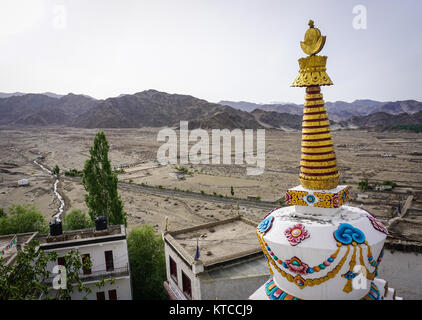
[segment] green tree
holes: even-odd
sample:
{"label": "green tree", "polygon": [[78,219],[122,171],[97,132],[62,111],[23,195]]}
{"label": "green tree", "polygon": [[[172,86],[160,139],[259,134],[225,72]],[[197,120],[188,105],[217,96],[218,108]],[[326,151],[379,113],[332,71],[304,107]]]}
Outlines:
{"label": "green tree", "polygon": [[[80,292],[84,292],[86,296],[93,291],[83,284],[80,278],[80,273],[83,267],[90,267],[93,263],[87,259],[83,263],[79,251],[72,249],[64,256],[66,272],[66,288],[55,291],[51,289],[51,273],[47,268],[47,263],[57,261],[57,252],[51,252],[47,253],[39,248],[39,241],[33,240],[23,250],[19,251],[15,263],[7,266],[2,263],[2,257],[0,257],[0,300],[32,300],[41,298],[44,299],[51,299],[68,300],[71,294],[75,289]],[[104,284],[106,280],[99,281],[99,286]]]}
{"label": "green tree", "polygon": [[2,208],[0,208],[0,218],[4,217],[5,215],[4,209]]}
{"label": "green tree", "polygon": [[82,210],[78,209],[73,209],[65,215],[64,220],[64,230],[75,230],[89,228],[94,226],[93,222],[88,215],[85,214]]}
{"label": "green tree", "polygon": [[231,190],[230,191],[233,198],[234,196],[234,190],[233,186],[231,186]]}
{"label": "green tree", "polygon": [[58,165],[56,165],[53,170],[52,173],[56,175],[59,175],[60,171],[60,169]]}
{"label": "green tree", "polygon": [[142,300],[146,299],[154,300],[169,299],[162,283],[166,280],[166,270],[164,248],[164,244],[162,238],[156,234],[154,228],[148,224],[134,229],[130,232],[127,239],[128,245],[128,250],[133,290],[133,299]]}
{"label": "green tree", "polygon": [[25,205],[12,205],[9,207],[9,211],[7,215],[6,214],[0,217],[0,234],[9,234],[20,233],[33,232],[37,231],[42,234],[48,233],[48,224],[43,215],[35,206],[30,204]]}
{"label": "green tree", "polygon": [[90,217],[94,221],[96,217],[102,216],[106,216],[107,220],[110,225],[127,224],[125,212],[123,210],[123,204],[118,194],[117,186],[118,180],[117,175],[112,171],[110,162],[108,156],[109,146],[104,132],[100,131],[95,135],[93,147],[90,150],[90,159],[87,160],[84,167],[82,180],[84,187],[87,192],[85,196],[85,201],[89,210]]}

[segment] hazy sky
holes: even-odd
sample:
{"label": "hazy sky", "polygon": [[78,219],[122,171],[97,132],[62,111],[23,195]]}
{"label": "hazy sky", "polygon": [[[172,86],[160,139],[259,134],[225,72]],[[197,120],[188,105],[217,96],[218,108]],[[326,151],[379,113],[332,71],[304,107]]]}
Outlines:
{"label": "hazy sky", "polygon": [[[303,103],[304,89],[290,87],[298,72],[298,58],[305,56],[300,47],[309,19],[313,19],[316,25],[327,38],[326,45],[320,54],[328,56],[327,71],[335,86],[322,88],[326,101],[351,101],[366,98],[384,101],[411,99],[422,100],[421,80],[422,72],[422,18],[422,0],[321,0],[317,1],[269,0],[93,0],[0,0],[0,92],[52,92],[63,94],[70,92],[87,94],[99,99],[151,89],[173,93],[188,94],[211,101],[227,100],[259,102],[286,101]],[[352,11],[356,5],[364,5],[367,14],[366,29],[354,29],[352,20],[358,15]]]}

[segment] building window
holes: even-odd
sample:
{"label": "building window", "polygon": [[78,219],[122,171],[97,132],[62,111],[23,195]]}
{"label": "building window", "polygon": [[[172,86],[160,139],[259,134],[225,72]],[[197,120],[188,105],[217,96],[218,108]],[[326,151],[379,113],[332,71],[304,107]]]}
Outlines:
{"label": "building window", "polygon": [[65,265],[65,258],[63,257],[58,257],[58,265],[66,266]]}
{"label": "building window", "polygon": [[117,300],[117,292],[114,288],[113,290],[109,290],[108,292],[109,298],[109,300]]}
{"label": "building window", "polygon": [[169,256],[170,273],[171,276],[176,283],[177,283],[177,266],[174,260]]}
{"label": "building window", "polygon": [[105,292],[97,292],[96,294],[97,300],[105,300]]}
{"label": "building window", "polygon": [[187,297],[191,299],[192,298],[191,287],[191,280],[187,277],[183,271],[182,272],[182,286],[183,291]]}
{"label": "building window", "polygon": [[111,251],[105,251],[104,253],[105,255],[106,271],[113,271],[114,269],[113,252]]}
{"label": "building window", "polygon": [[[90,255],[88,254],[83,254],[82,257],[82,264],[84,265],[90,261]],[[83,267],[83,273],[84,275],[88,275],[91,274],[91,268],[85,267]]]}

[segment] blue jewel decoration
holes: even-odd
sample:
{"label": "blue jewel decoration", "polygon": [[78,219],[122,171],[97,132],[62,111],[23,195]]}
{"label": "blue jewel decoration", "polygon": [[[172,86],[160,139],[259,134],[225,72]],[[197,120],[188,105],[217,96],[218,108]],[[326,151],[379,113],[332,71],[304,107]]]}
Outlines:
{"label": "blue jewel decoration", "polygon": [[357,276],[357,275],[358,274],[351,271],[348,271],[347,273],[342,276],[348,280],[353,279]]}
{"label": "blue jewel decoration", "polygon": [[344,245],[346,245],[350,244],[354,241],[360,244],[364,242],[365,240],[365,236],[363,232],[357,228],[356,228],[351,225],[346,223],[342,223],[334,233],[334,236],[336,240]]}
{"label": "blue jewel decoration", "polygon": [[306,195],[306,201],[309,203],[314,203],[315,199],[316,198],[312,195],[308,195],[307,197]]}
{"label": "blue jewel decoration", "polygon": [[274,218],[273,216],[269,216],[263,220],[258,226],[258,230],[262,233],[265,233],[271,228]]}

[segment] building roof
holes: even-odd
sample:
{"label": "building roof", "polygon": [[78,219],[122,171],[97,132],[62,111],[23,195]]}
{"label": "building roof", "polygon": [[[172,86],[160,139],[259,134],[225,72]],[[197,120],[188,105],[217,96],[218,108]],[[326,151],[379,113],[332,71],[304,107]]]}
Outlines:
{"label": "building roof", "polygon": [[94,228],[81,229],[79,230],[65,231],[60,235],[56,236],[46,235],[40,235],[36,238],[40,241],[40,245],[44,250],[61,248],[84,245],[94,243],[113,241],[122,239],[126,239],[126,230],[124,225],[115,225],[113,226],[108,226],[108,228],[104,230],[98,231]]}
{"label": "building roof", "polygon": [[197,243],[199,244],[200,255],[199,259],[206,269],[223,264],[227,262],[233,262],[241,258],[248,257],[261,254],[261,249],[258,242],[256,232],[256,223],[239,216],[237,217],[179,230],[165,233],[164,239],[174,250],[178,252],[187,263],[191,265],[195,263],[195,258]]}
{"label": "building roof", "polygon": [[268,265],[264,256],[262,255],[258,257],[254,257],[240,263],[234,263],[220,268],[216,268],[207,272],[199,274],[200,279],[208,281],[230,279],[248,278],[252,278],[260,276],[270,276]]}
{"label": "building roof", "polygon": [[[3,258],[2,262],[4,265],[8,265],[13,264],[16,259],[17,255],[17,248],[23,249],[33,238],[37,236],[38,232],[28,232],[30,233],[13,234],[0,236],[0,249],[3,253],[2,258]],[[13,245],[10,243],[15,240]]]}

